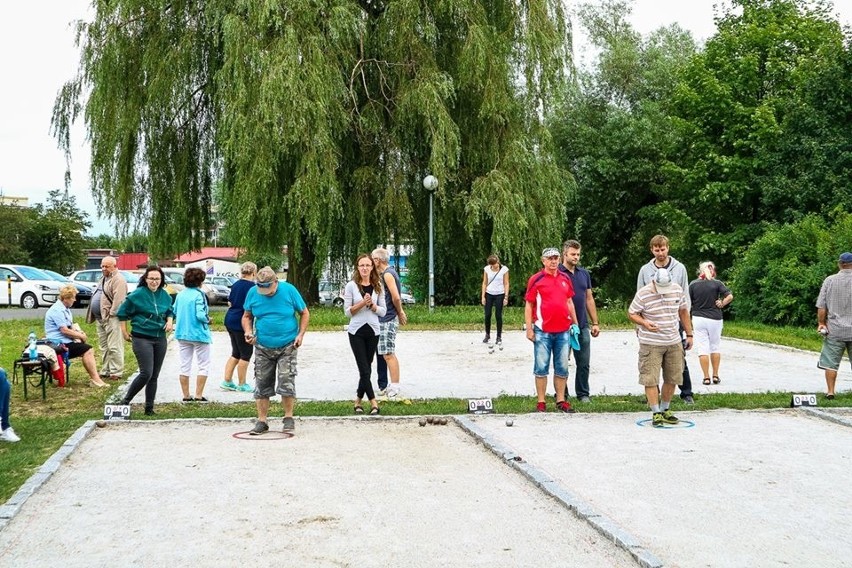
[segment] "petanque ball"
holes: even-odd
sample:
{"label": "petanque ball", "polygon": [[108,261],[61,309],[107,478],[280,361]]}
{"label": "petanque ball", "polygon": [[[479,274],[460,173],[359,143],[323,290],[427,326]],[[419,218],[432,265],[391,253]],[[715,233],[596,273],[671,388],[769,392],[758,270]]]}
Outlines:
{"label": "petanque ball", "polygon": [[448,422],[446,418],[441,418],[440,420],[440,424],[442,425],[446,425]]}
{"label": "petanque ball", "polygon": [[431,417],[427,417],[426,422],[429,424],[433,424],[435,419],[434,418],[430,416]]}
{"label": "petanque ball", "polygon": [[511,419],[507,419],[505,423],[507,427],[509,427],[513,426],[513,420]]}
{"label": "petanque ball", "polygon": [[96,421],[96,426],[100,428],[102,428],[106,426],[107,422],[103,420],[100,420]]}
{"label": "petanque ball", "polygon": [[420,419],[419,421],[419,425],[422,427],[426,426],[427,422],[427,420],[425,419]]}

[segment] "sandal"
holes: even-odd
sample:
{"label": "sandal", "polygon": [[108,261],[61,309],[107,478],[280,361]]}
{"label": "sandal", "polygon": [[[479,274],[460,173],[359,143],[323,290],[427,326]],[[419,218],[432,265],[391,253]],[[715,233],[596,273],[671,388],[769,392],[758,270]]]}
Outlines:
{"label": "sandal", "polygon": [[705,377],[703,380],[703,384],[705,385],[709,385],[711,384],[711,380],[709,377]]}
{"label": "sandal", "polygon": [[712,380],[713,384],[719,384],[721,381],[720,377],[716,376],[713,376]]}
{"label": "sandal", "polygon": [[374,406],[376,407],[372,407],[369,413],[369,415],[373,415],[373,416],[381,414],[378,406]]}
{"label": "sandal", "polygon": [[360,405],[355,405],[354,408],[354,413],[357,414],[363,414],[364,411],[362,406]]}

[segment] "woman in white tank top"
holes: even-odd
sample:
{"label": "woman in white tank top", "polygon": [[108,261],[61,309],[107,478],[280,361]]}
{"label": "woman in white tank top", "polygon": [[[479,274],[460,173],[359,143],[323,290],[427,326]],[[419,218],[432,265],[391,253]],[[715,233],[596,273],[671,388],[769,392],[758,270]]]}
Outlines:
{"label": "woman in white tank top", "polygon": [[508,303],[509,283],[508,267],[501,265],[499,259],[496,254],[491,254],[487,260],[488,264],[484,268],[481,295],[481,302],[484,307],[485,331],[484,343],[490,343],[491,316],[492,308],[494,308],[496,323],[496,344],[502,343],[502,308]]}

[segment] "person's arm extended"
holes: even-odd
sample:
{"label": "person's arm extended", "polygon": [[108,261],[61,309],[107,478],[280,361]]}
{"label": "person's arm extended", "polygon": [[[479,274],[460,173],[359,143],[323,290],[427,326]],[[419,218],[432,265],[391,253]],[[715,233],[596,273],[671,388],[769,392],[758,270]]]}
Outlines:
{"label": "person's arm extended", "polygon": [[531,301],[525,301],[524,315],[525,321],[526,336],[529,341],[534,341],[535,336],[533,328],[532,319],[533,308]]}
{"label": "person's arm extended", "polygon": [[483,276],[481,290],[481,304],[485,306],[485,300],[487,284],[488,284],[487,279],[487,274],[483,269]]}
{"label": "person's arm extended", "polygon": [[693,333],[691,320],[688,308],[684,304],[679,311],[679,318],[686,335],[685,348],[687,350],[691,349],[693,342]]}

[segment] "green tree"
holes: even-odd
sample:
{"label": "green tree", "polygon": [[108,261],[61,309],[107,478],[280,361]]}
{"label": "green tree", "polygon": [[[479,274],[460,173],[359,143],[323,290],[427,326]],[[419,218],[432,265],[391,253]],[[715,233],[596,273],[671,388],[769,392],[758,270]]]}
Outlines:
{"label": "green tree", "polygon": [[436,248],[442,252],[437,278],[447,292],[438,299],[450,303],[465,294],[463,282],[492,248],[509,260],[534,265],[542,244],[558,242],[572,179],[552,160],[550,136],[541,121],[570,63],[567,23],[560,0],[527,3],[508,0],[310,0],[265,2],[120,0],[96,3],[94,20],[80,24],[81,65],[79,75],[64,87],[54,109],[54,128],[67,152],[69,127],[82,114],[92,143],[92,188],[102,210],[124,225],[137,219],[148,229],[153,252],[174,252],[199,247],[211,221],[212,186],[223,183],[222,217],[239,246],[273,253],[286,244],[290,259],[290,280],[311,300],[322,264],[329,258],[348,257],[386,241],[414,242],[419,251],[427,247],[428,194],[419,181],[430,172],[442,181],[436,195]]}
{"label": "green tree", "polygon": [[28,229],[36,221],[31,208],[0,204],[0,225],[3,229],[4,235],[0,242],[0,258],[3,262],[17,264],[29,264],[30,256],[25,244],[24,237]]}
{"label": "green tree", "polygon": [[85,231],[91,226],[87,219],[87,214],[76,207],[76,198],[65,191],[51,190],[45,204],[37,204],[32,208],[35,221],[28,226],[23,236],[23,243],[29,254],[31,264],[36,267],[51,269],[63,274],[69,273],[85,263],[86,257],[84,251],[86,246]]}
{"label": "green tree", "polygon": [[[846,187],[839,199],[828,195],[838,189],[837,181],[848,178],[849,153],[848,139],[838,138],[848,132],[849,74],[837,75],[838,71],[848,70],[848,55],[844,55],[844,35],[838,23],[830,17],[827,3],[798,0],[735,0],[729,10],[717,19],[718,32],[685,70],[672,106],[683,150],[670,161],[661,197],[669,215],[672,210],[681,218],[685,239],[694,243],[695,253],[714,256],[722,264],[729,264],[736,252],[763,234],[764,222],[795,220],[810,212],[827,212],[839,203],[850,204]],[[840,83],[841,96],[832,96],[830,105],[818,104],[819,112],[813,106],[818,84],[824,94],[830,77]],[[839,169],[825,163],[842,155],[845,147],[845,157]],[[831,127],[830,121],[841,120],[844,128]],[[826,156],[819,155],[829,147],[832,151]]]}
{"label": "green tree", "polygon": [[580,239],[584,248],[584,264],[596,263],[595,283],[604,282],[603,295],[622,297],[634,292],[636,267],[647,259],[648,232],[670,231],[671,219],[660,219],[652,214],[653,206],[660,202],[659,188],[665,176],[664,165],[676,152],[675,128],[668,115],[668,104],[677,84],[679,73],[696,53],[696,45],[689,33],[676,26],[660,29],[643,38],[628,22],[632,4],[619,0],[608,0],[598,4],[583,4],[579,11],[579,21],[587,29],[591,44],[600,51],[592,68],[579,73],[579,82],[571,88],[550,122],[561,165],[572,172],[577,182],[577,193],[568,201],[565,234]]}

